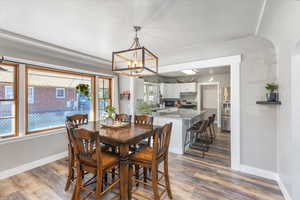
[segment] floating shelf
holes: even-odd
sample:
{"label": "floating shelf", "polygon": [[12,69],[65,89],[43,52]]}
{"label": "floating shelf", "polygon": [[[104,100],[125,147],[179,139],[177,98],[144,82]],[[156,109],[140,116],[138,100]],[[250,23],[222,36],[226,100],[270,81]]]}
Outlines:
{"label": "floating shelf", "polygon": [[129,101],[130,99],[130,94],[120,94],[120,99],[127,98]]}
{"label": "floating shelf", "polygon": [[281,105],[281,101],[273,101],[275,102],[267,101],[256,101],[256,104],[269,105]]}

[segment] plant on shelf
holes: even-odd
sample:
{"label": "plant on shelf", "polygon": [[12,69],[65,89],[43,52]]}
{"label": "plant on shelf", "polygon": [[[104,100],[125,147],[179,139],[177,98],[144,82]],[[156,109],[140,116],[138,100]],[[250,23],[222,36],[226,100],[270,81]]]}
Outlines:
{"label": "plant on shelf", "polygon": [[272,83],[268,83],[265,85],[265,89],[269,92],[266,95],[267,101],[272,102],[274,102],[279,101],[279,97],[278,92],[277,93],[279,87],[278,84]]}
{"label": "plant on shelf", "polygon": [[76,89],[77,93],[78,93],[89,98],[90,98],[90,88],[88,84],[78,84],[76,87]]}
{"label": "plant on shelf", "polygon": [[145,103],[141,103],[138,107],[138,111],[142,114],[151,114],[151,106],[149,104]]}

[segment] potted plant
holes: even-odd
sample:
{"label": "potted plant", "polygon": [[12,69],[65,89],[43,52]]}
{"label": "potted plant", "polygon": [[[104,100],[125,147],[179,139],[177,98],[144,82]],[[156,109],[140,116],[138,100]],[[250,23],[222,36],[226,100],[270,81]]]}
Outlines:
{"label": "potted plant", "polygon": [[138,107],[138,111],[142,114],[151,114],[151,106],[149,104],[145,103],[141,103]]}
{"label": "potted plant", "polygon": [[116,109],[112,106],[110,105],[106,107],[105,110],[105,111],[107,115],[106,119],[107,123],[111,123],[112,124],[115,119],[116,113]]}
{"label": "potted plant", "polygon": [[279,100],[278,98],[279,96],[277,92],[276,92],[278,89],[278,85],[274,83],[267,83],[265,87],[268,92],[266,95],[267,101],[271,102],[275,102]]}
{"label": "potted plant", "polygon": [[90,98],[90,89],[88,84],[80,84],[76,86],[76,89],[77,93],[78,93],[89,98]]}

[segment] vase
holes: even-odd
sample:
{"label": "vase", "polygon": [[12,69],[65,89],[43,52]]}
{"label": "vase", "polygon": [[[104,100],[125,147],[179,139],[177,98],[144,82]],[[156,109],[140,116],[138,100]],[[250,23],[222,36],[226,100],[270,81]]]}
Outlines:
{"label": "vase", "polygon": [[272,93],[267,93],[266,96],[266,98],[268,102],[275,102],[279,100],[279,94],[275,92],[270,92]]}

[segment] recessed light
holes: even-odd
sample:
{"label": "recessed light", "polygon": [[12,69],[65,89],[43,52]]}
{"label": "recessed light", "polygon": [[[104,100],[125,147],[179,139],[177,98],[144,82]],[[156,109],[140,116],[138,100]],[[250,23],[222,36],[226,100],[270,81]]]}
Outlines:
{"label": "recessed light", "polygon": [[180,72],[182,72],[188,75],[193,75],[197,73],[193,70],[183,70]]}

